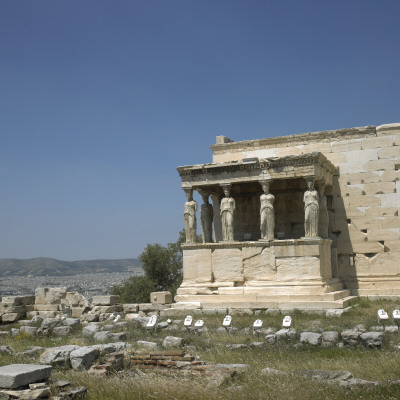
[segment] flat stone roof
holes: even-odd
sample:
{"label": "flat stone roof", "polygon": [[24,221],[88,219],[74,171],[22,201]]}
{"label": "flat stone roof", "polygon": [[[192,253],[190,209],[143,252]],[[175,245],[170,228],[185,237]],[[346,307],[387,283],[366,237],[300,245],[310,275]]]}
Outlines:
{"label": "flat stone roof", "polygon": [[339,140],[362,138],[368,136],[377,136],[377,130],[382,127],[388,127],[392,125],[400,125],[398,124],[386,124],[379,127],[373,125],[361,127],[348,128],[333,130],[319,131],[315,132],[294,134],[283,136],[279,136],[261,139],[249,140],[235,142],[228,138],[225,138],[225,142],[221,143],[222,139],[218,141],[221,142],[210,146],[214,154],[218,154],[222,152],[231,151],[238,151],[252,148],[256,149],[276,147],[284,147],[291,145],[314,142],[329,142]]}

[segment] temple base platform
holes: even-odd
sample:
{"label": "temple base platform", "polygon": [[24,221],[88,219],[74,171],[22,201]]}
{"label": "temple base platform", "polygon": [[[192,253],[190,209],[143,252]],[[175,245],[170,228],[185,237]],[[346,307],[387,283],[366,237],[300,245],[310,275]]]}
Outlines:
{"label": "temple base platform", "polygon": [[303,238],[299,239],[248,242],[211,243],[203,244],[183,245],[184,278],[175,298],[174,308],[225,308],[230,309],[239,308],[248,309],[313,310],[344,309],[357,297],[350,295],[350,291],[344,289],[340,279],[333,276],[331,246],[331,240],[318,238]]}

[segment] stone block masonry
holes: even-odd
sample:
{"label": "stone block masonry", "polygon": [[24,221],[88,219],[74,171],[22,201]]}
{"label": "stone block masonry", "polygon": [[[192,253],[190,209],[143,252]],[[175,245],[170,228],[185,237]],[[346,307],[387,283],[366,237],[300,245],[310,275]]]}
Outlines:
{"label": "stone block masonry", "polygon": [[[199,192],[205,202],[199,209],[205,210],[209,196],[212,201],[214,230],[211,242],[200,244],[190,242],[183,246],[184,279],[176,300],[181,303],[219,306],[239,301],[241,295],[237,294],[225,299],[219,295],[229,287],[236,290],[250,286],[254,289],[255,298],[242,297],[242,306],[259,307],[273,301],[272,295],[278,304],[294,302],[296,292],[303,295],[316,289],[319,280],[323,281],[317,294],[349,290],[350,295],[400,297],[400,225],[398,221],[400,204],[400,123],[342,129],[236,142],[220,136],[216,144],[211,146],[213,154],[212,163],[178,167],[185,193]],[[302,240],[312,236],[331,241],[329,252],[310,255],[298,253],[301,246],[287,244],[289,240]],[[315,216],[318,220],[318,233],[307,233],[308,214],[304,202],[306,197],[318,199]],[[263,196],[272,196],[271,202],[266,204],[272,212],[268,224],[272,225],[273,237],[265,241],[262,230]],[[220,234],[226,224],[234,231],[229,241]],[[223,199],[231,202],[234,207],[223,215]],[[262,294],[272,296],[260,301]],[[205,213],[201,216],[203,229]],[[286,281],[291,288],[283,287]],[[311,179],[311,189],[306,189]],[[330,297],[318,299],[323,302]]]}

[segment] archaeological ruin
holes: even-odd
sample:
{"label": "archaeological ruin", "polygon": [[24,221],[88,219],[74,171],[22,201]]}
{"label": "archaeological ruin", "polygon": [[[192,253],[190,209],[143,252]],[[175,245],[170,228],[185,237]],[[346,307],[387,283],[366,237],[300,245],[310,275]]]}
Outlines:
{"label": "archaeological ruin", "polygon": [[[217,143],[211,146],[213,154],[212,163],[177,167],[187,199],[184,208],[186,242],[183,246],[183,281],[175,298],[178,307],[228,308],[323,309],[344,309],[356,296],[400,298],[400,218],[398,214],[400,201],[400,123],[391,124],[300,134],[237,142],[223,136],[217,136]],[[199,208],[202,243],[196,243],[197,215],[198,204],[192,197],[195,190],[202,196],[203,203]]]}

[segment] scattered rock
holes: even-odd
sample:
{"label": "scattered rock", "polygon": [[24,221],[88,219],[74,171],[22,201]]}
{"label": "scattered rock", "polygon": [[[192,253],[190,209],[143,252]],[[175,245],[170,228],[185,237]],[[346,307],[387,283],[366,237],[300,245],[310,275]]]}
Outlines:
{"label": "scattered rock", "polygon": [[260,348],[264,347],[264,342],[254,342],[250,344],[250,347],[255,348]]}
{"label": "scattered rock", "polygon": [[8,397],[1,397],[1,399],[5,398],[6,399],[16,399],[31,400],[44,399],[42,398],[48,399],[51,393],[50,388],[48,385],[47,387],[35,389],[15,390],[6,390],[0,391],[0,396],[4,395]]}
{"label": "scattered rock", "polygon": [[108,331],[99,331],[101,332],[96,332],[93,337],[96,342],[103,342],[111,339],[111,333]]}
{"label": "scattered rock", "polygon": [[344,345],[349,346],[354,346],[358,344],[358,339],[360,334],[358,331],[352,330],[346,330],[341,332],[341,338],[343,342]]}
{"label": "scattered rock", "polygon": [[62,322],[60,319],[56,318],[45,318],[42,322],[41,327],[40,325],[40,330],[44,331],[45,330],[50,329],[50,330],[57,326],[62,324]]}
{"label": "scattered rock", "polygon": [[61,399],[82,399],[86,396],[87,392],[87,391],[86,387],[82,386],[78,386],[80,387],[74,387],[60,393],[62,395]]}
{"label": "scattered rock", "polygon": [[282,329],[278,331],[275,333],[276,337],[276,340],[279,341],[284,339],[288,339],[292,340],[295,338],[296,334],[296,330],[294,328],[291,328],[287,329]]}
{"label": "scattered rock", "polygon": [[75,350],[79,348],[79,346],[73,345],[64,345],[66,346],[55,347],[46,349],[40,356],[40,364],[48,364],[61,366],[66,367],[70,367],[70,353]]}
{"label": "scattered rock", "polygon": [[340,381],[347,380],[353,378],[353,376],[350,372],[346,371],[336,370],[331,371],[327,370],[302,370],[297,372],[299,375],[309,378],[313,378],[323,380],[336,380],[334,381],[342,380]]}
{"label": "scattered rock", "polygon": [[139,317],[131,319],[131,323],[132,322],[143,327],[147,327],[146,326],[150,319],[150,317]]}
{"label": "scattered rock", "polygon": [[78,318],[64,318],[66,319],[62,320],[62,325],[72,327],[72,328],[77,327],[80,325],[80,319]]}
{"label": "scattered rock", "polygon": [[308,344],[313,345],[317,345],[317,346],[321,345],[322,341],[322,334],[318,333],[310,332],[302,332],[300,335],[300,343]]}
{"label": "scattered rock", "polygon": [[65,298],[67,291],[65,287],[59,287],[49,288],[44,287],[40,288],[36,288],[35,293],[35,305],[50,305],[61,304],[61,300]]}
{"label": "scattered rock", "polygon": [[375,326],[371,326],[370,331],[382,332],[384,331],[384,327],[381,325],[377,325]]}
{"label": "scattered rock", "polygon": [[338,342],[339,336],[338,332],[334,331],[326,331],[322,333],[322,338],[323,342],[328,343],[334,343]]}
{"label": "scattered rock", "polygon": [[92,304],[96,306],[105,306],[114,305],[119,303],[120,296],[118,295],[105,295],[101,296],[93,296],[92,300]]}
{"label": "scattered rock", "polygon": [[360,332],[366,332],[366,329],[364,325],[363,324],[359,324],[355,326],[353,330]]}
{"label": "scattered rock", "polygon": [[248,348],[248,346],[244,344],[229,344],[225,346],[227,347],[225,348],[231,349],[229,350],[243,349]]}
{"label": "scattered rock", "polygon": [[137,340],[137,344],[139,347],[150,348],[152,349],[157,348],[158,344],[154,342],[144,341],[139,340],[138,342]]}
{"label": "scattered rock", "polygon": [[373,381],[370,381],[354,378],[351,379],[339,382],[340,387],[341,386],[349,387],[356,386],[364,386],[362,385],[374,386],[378,385],[378,383]]}
{"label": "scattered rock", "polygon": [[395,333],[399,332],[399,328],[395,325],[388,325],[390,326],[386,326],[384,330],[387,333]]}
{"label": "scattered rock", "polygon": [[19,320],[18,323],[18,325],[23,326],[32,326],[33,324],[32,320]]}
{"label": "scattered rock", "polygon": [[22,364],[11,364],[6,366],[0,367],[0,387],[10,389],[18,388],[26,385],[40,381],[46,381],[50,376],[52,369],[50,365]]}
{"label": "scattered rock", "polygon": [[2,345],[1,347],[0,345],[0,354],[12,355],[14,352],[14,351],[10,346],[6,345]]}
{"label": "scattered rock", "polygon": [[167,348],[170,347],[183,347],[185,343],[185,341],[183,338],[171,336],[167,336],[162,343],[162,346]]}
{"label": "scattered rock", "polygon": [[277,329],[276,329],[272,327],[266,327],[268,328],[263,328],[259,331],[263,334],[267,335],[276,333]]}
{"label": "scattered rock", "polygon": [[110,336],[110,340],[115,340],[119,341],[126,340],[127,336],[126,332],[117,332],[115,333],[111,333]]}
{"label": "scattered rock", "polygon": [[117,342],[115,343],[99,344],[91,346],[92,347],[98,349],[101,355],[112,353],[126,351],[127,347],[126,343],[122,342]]}
{"label": "scattered rock", "polygon": [[11,331],[11,333],[12,337],[16,337],[18,334],[19,336],[20,330],[16,328],[12,328]]}
{"label": "scattered rock", "polygon": [[20,327],[20,333],[30,336],[35,336],[37,334],[38,328],[31,326],[27,326],[25,325]]}
{"label": "scattered rock", "polygon": [[30,321],[33,323],[31,324],[37,325],[41,325],[44,319],[41,315],[35,315]]}
{"label": "scattered rock", "polygon": [[276,334],[270,334],[266,335],[265,339],[266,343],[270,344],[274,344],[276,341]]}
{"label": "scattered rock", "polygon": [[86,314],[82,314],[81,318],[79,318],[83,321],[92,322],[98,322],[99,320],[99,315],[97,314],[92,313],[88,313]]}
{"label": "scattered rock", "polygon": [[8,322],[11,323],[16,322],[26,314],[24,313],[14,313],[9,312],[11,313],[4,313],[2,316],[2,322],[4,323]]}
{"label": "scattered rock", "polygon": [[97,323],[90,323],[89,325],[85,326],[82,330],[82,336],[85,337],[90,337],[94,336],[94,334],[100,330],[100,325]]}
{"label": "scattered rock", "polygon": [[71,326],[58,326],[53,329],[53,334],[61,336],[67,336],[72,333],[72,329],[73,330]]}
{"label": "scattered rock", "polygon": [[84,346],[74,350],[70,354],[70,359],[71,365],[73,369],[83,369],[88,370],[92,365],[99,355],[99,349],[93,346]]}
{"label": "scattered rock", "polygon": [[360,335],[360,337],[364,346],[372,348],[381,348],[383,344],[383,340],[384,336],[382,332],[365,332]]}

